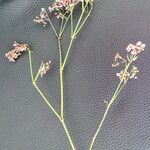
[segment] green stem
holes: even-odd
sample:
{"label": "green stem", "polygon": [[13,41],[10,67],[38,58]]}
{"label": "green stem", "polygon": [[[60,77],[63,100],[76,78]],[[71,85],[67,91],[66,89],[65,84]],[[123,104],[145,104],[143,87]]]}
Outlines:
{"label": "green stem", "polygon": [[71,15],[69,15],[66,20],[62,29],[60,33],[60,36],[62,36],[62,34],[63,34],[69,20],[70,16]]}
{"label": "green stem", "polygon": [[60,34],[63,28],[64,22],[64,18],[62,18],[61,27],[60,28],[60,32],[59,32]]}
{"label": "green stem", "polygon": [[51,105],[49,101],[47,99],[43,94],[39,88],[36,84],[35,81],[33,84],[35,88],[36,88],[38,92],[42,97],[45,101],[46,103],[56,116],[60,121],[62,125],[67,136],[69,142],[72,148],[72,150],[75,150],[75,147],[73,143],[68,130],[65,124],[64,119],[59,116],[59,115]]}
{"label": "green stem", "polygon": [[32,61],[31,52],[29,49],[29,59],[30,71],[32,83],[35,88],[41,96],[48,106],[59,120],[61,123],[67,136],[69,142],[71,146],[72,150],[75,150],[75,147],[69,134],[69,132],[66,126],[63,118],[61,118],[61,117],[56,111],[52,105],[51,105],[49,101],[42,92],[36,83],[34,79],[33,74]]}
{"label": "green stem", "polygon": [[42,65],[42,62],[41,64],[35,77],[34,80],[36,82],[40,74],[41,69]]}
{"label": "green stem", "polygon": [[69,141],[72,148],[72,150],[75,150],[75,147],[73,143],[69,133],[66,125],[64,121],[65,120],[62,120],[62,124],[64,129]]}
{"label": "green stem", "polygon": [[112,104],[116,97],[116,93],[117,93],[122,83],[121,80],[112,98],[109,103],[108,103],[104,114],[102,120],[101,120],[99,125],[93,138],[92,137],[92,142],[91,142],[89,150],[92,150],[92,148],[99,133],[106,118],[108,114],[110,107],[111,109]]}
{"label": "green stem", "polygon": [[50,25],[52,28],[56,36],[57,38],[58,36],[58,35],[54,26],[52,22],[48,16],[48,20],[50,24]]}
{"label": "green stem", "polygon": [[74,28],[72,14],[71,15],[71,37],[70,42],[68,47],[67,52],[65,56],[64,60],[62,64],[62,70],[64,70],[64,68],[68,59],[69,54],[73,44],[73,42],[76,37],[76,36],[82,28],[85,23],[90,15],[92,10],[92,6],[91,5],[91,9],[88,13],[86,17],[82,23],[80,27],[81,20],[82,21],[85,10],[88,4],[87,3],[84,7],[83,3],[84,5],[84,2],[82,2],[82,11],[78,21],[75,27],[75,30]]}
{"label": "green stem", "polygon": [[[89,150],[92,150],[93,146],[98,135],[101,130],[105,120],[112,105],[112,103],[113,105],[118,96],[121,91],[126,84],[128,80],[129,78],[126,80],[126,82],[124,82],[124,76],[121,81],[120,79],[120,82],[117,87],[117,88],[114,93],[111,99],[107,104],[107,106],[101,121],[100,122],[100,123],[96,131],[96,134],[95,132],[93,139],[92,137],[92,142],[91,142]],[[125,66],[124,72],[126,72],[130,66],[131,62],[132,64],[132,58],[131,60],[126,67]]]}
{"label": "green stem", "polygon": [[73,35],[74,29],[74,25],[73,16],[73,12],[71,12],[71,35]]}
{"label": "green stem", "polygon": [[66,52],[65,58],[62,65],[62,70],[64,70],[64,68],[68,59],[69,54],[72,47],[73,43],[75,37],[74,36],[72,37],[71,38],[68,49],[67,50],[67,54]]}
{"label": "green stem", "polygon": [[36,82],[33,82],[33,84],[36,89],[41,96],[44,100],[48,106],[53,112],[60,121],[62,120],[58,113],[56,111],[53,107],[48,100],[41,91],[37,85]]}
{"label": "green stem", "polygon": [[42,97],[51,110],[52,110],[59,120],[61,120],[61,118],[54,108],[53,107],[48,100],[44,95],[36,84],[36,83],[33,76],[33,72],[32,61],[31,52],[29,49],[29,57],[30,71],[32,83],[38,92]]}
{"label": "green stem", "polygon": [[61,24],[59,32],[58,42],[59,56],[59,61],[60,59],[59,63],[59,67],[60,81],[60,94],[61,108],[61,117],[63,120],[64,116],[63,118],[64,111],[63,113],[64,109],[64,99],[63,84],[63,72],[61,68],[62,66],[62,52],[61,39],[61,35],[64,24],[64,17],[61,22]]}
{"label": "green stem", "polygon": [[[59,53],[60,63],[59,61],[60,65],[60,89],[61,103],[61,118],[62,118],[61,122],[63,126],[65,132],[67,136],[69,141],[72,148],[72,150],[75,150],[75,147],[72,140],[67,128],[67,127],[64,120],[64,96],[63,81],[63,77],[62,62],[62,50],[61,41],[61,37],[63,33],[66,26],[66,23],[65,23],[63,28],[63,19],[62,21],[59,34],[58,41],[59,49]],[[68,22],[67,19],[66,22]]]}
{"label": "green stem", "polygon": [[78,34],[86,22],[90,15],[93,9],[93,4],[91,4],[91,8],[84,20],[80,26],[77,30],[75,34]]}
{"label": "green stem", "polygon": [[[83,17],[85,10],[85,6],[84,8],[82,7],[82,11],[78,21],[74,31],[75,34],[80,24]],[[83,6],[84,1],[83,3],[82,1],[82,6]]]}
{"label": "green stem", "polygon": [[33,73],[32,64],[32,60],[31,53],[30,49],[28,49],[29,55],[29,59],[30,71],[31,79],[33,83],[34,80]]}
{"label": "green stem", "polygon": [[63,120],[63,116],[64,112],[63,114],[64,106],[64,98],[63,85],[63,77],[62,64],[62,54],[61,43],[61,39],[58,39],[59,48],[59,52],[60,64],[60,71],[59,69],[60,75],[60,89],[61,103],[61,116]]}

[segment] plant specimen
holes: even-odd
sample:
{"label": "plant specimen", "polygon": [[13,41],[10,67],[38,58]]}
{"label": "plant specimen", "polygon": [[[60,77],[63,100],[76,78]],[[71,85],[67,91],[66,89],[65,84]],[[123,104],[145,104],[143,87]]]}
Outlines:
{"label": "plant specimen", "polygon": [[105,120],[107,116],[109,111],[112,106],[116,101],[120,93],[129,80],[133,79],[137,79],[137,76],[136,76],[139,71],[137,67],[134,65],[133,64],[138,58],[139,54],[143,51],[144,51],[145,45],[140,41],[135,44],[136,45],[130,44],[126,47],[127,54],[126,58],[124,58],[118,53],[116,53],[115,57],[114,64],[112,64],[112,67],[116,67],[120,65],[123,65],[123,69],[118,73],[116,75],[119,79],[120,82],[119,83],[115,91],[109,101],[105,101],[106,105],[106,109],[102,118],[102,120],[101,120],[97,130],[92,139],[89,150],[92,150],[94,144],[97,136],[98,136],[98,134],[101,130]]}
{"label": "plant specimen", "polygon": [[[60,109],[60,113],[56,111],[56,109],[52,106],[50,101],[41,90],[38,84],[38,80],[46,74],[50,69],[52,64],[50,60],[47,62],[42,61],[40,65],[36,74],[33,73],[32,62],[32,51],[28,44],[21,44],[17,42],[13,43],[14,49],[10,50],[5,56],[7,57],[10,62],[14,62],[23,52],[27,52],[29,57],[29,64],[31,80],[33,85],[39,94],[46,103],[50,109],[55,115],[60,122],[65,132],[71,147],[74,150],[76,149],[73,141],[70,135],[65,122],[64,115],[64,76],[63,72],[69,57],[69,54],[71,50],[72,46],[81,30],[84,25],[89,17],[91,13],[93,8],[94,0],[55,0],[52,4],[48,9],[42,8],[39,15],[35,17],[34,22],[41,24],[45,27],[46,26],[50,25],[50,26],[54,33],[58,44],[57,48],[59,53],[59,67],[60,89],[60,100],[61,104]],[[145,45],[140,41],[135,44],[129,44],[126,49],[127,53],[126,58],[122,57],[118,52],[115,56],[114,64],[112,64],[112,67],[116,67],[122,64],[123,69],[118,73],[116,75],[120,81],[115,91],[109,101],[105,101],[106,105],[106,109],[98,127],[92,139],[88,149],[92,150],[97,137],[102,128],[102,127],[111,107],[116,101],[118,97],[122,90],[129,80],[133,79],[137,79],[137,74],[139,71],[137,67],[133,63],[137,60],[140,53],[144,51]],[[65,30],[68,26],[68,23],[70,28],[69,41],[68,47],[65,56],[62,55],[63,48],[62,43],[62,39],[64,38],[64,34]],[[56,28],[51,19],[52,15],[58,20],[60,24],[59,29]],[[80,7],[81,12],[76,22],[74,19],[75,12],[77,7]]]}
{"label": "plant specimen", "polygon": [[[94,0],[56,0],[52,3],[53,4],[47,8],[49,9],[41,8],[40,15],[35,17],[34,22],[41,24],[45,27],[45,26],[50,25],[56,37],[58,43],[59,57],[59,71],[60,77],[59,75],[60,81],[60,98],[61,104],[60,113],[57,112],[55,108],[51,105],[51,103],[47,98],[43,92],[42,92],[37,83],[39,79],[39,77],[43,77],[51,67],[51,61],[45,63],[42,61],[40,66],[36,74],[34,75],[32,67],[32,52],[30,48],[27,44],[20,44],[16,42],[14,42],[13,47],[14,45],[14,49],[6,53],[6,57],[10,60],[8,61],[14,62],[21,54],[24,51],[28,52],[29,57],[29,61],[30,71],[32,83],[35,88],[52,111],[61,123],[68,138],[68,140],[72,149],[75,150],[75,146],[65,123],[64,114],[64,87],[63,78],[64,80],[63,72],[66,64],[69,57],[69,54],[73,44],[77,36],[86,22],[92,12]],[[64,57],[62,55],[62,38],[64,38],[63,34],[64,34],[65,30],[68,26],[69,23],[70,25],[70,30],[69,39],[70,41],[68,46],[67,51]],[[54,24],[51,19],[52,15],[53,16],[60,22],[60,26],[58,30],[58,32]],[[77,7],[80,8],[81,13],[80,14],[76,22],[74,20],[75,11]]]}

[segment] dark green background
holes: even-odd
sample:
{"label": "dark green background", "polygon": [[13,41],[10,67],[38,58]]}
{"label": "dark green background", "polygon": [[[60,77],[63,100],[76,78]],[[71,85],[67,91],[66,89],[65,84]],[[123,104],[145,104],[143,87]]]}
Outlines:
{"label": "dark green background", "polygon": [[[68,63],[66,66],[64,75],[65,97],[65,117],[69,131],[76,146],[77,150],[86,150],[89,143],[99,123],[105,108],[104,101],[110,98],[119,81],[116,77],[116,73],[119,69],[113,69],[111,66],[114,56],[117,51],[125,55],[125,47],[130,43],[134,43],[140,40],[147,44],[146,48],[136,64],[140,71],[137,80],[132,80],[122,92],[118,102],[112,108],[102,131],[99,135],[94,146],[94,150],[150,150],[150,0],[97,0],[91,17],[74,44]],[[59,110],[59,65],[58,50],[53,32],[48,27],[44,28],[32,21],[39,12],[41,7],[47,7],[51,4],[52,0],[0,0],[0,150],[70,150],[70,146],[65,135],[62,127],[59,122],[48,108],[31,84],[29,73],[28,58],[26,54],[22,55],[15,63],[9,63],[5,57],[5,53],[11,49],[14,40],[24,43],[28,43],[32,47],[33,55],[34,70],[36,71],[42,60],[51,60],[52,64],[51,71],[39,81],[40,86],[42,89],[51,100],[52,104]]]}

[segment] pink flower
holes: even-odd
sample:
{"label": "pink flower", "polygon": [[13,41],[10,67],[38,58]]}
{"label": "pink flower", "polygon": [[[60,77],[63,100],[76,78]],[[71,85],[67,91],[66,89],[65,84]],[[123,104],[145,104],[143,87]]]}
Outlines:
{"label": "pink flower", "polygon": [[53,3],[49,8],[49,12],[53,12],[56,17],[59,18],[63,18],[64,14],[70,13],[74,7],[76,5],[81,1],[83,0],[55,0],[55,2],[53,2]]}
{"label": "pink flower", "polygon": [[5,54],[6,58],[9,58],[7,59],[11,62],[15,62],[16,59],[20,56],[23,51],[27,51],[28,47],[28,45],[26,44],[20,44],[15,41],[14,40],[14,45],[13,43],[14,49],[11,50]]}
{"label": "pink flower", "polygon": [[45,75],[50,68],[51,62],[51,61],[44,63],[42,62],[40,69],[40,73],[41,77],[43,77],[44,73]]}
{"label": "pink flower", "polygon": [[144,51],[144,49],[146,45],[144,44],[140,41],[135,44],[137,45],[131,44],[129,44],[126,48],[127,52],[131,52],[132,55],[136,55],[142,51]]}
{"label": "pink flower", "polygon": [[48,15],[45,8],[41,8],[41,11],[39,16],[36,16],[36,17],[33,21],[40,24],[40,23],[43,24],[44,27],[47,23],[48,21]]}

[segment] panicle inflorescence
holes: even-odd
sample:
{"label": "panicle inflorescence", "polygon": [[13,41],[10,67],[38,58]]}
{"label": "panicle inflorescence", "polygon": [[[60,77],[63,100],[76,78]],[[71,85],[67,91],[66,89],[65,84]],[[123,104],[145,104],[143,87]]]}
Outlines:
{"label": "panicle inflorescence", "polygon": [[135,44],[137,45],[130,44],[126,47],[128,48],[126,48],[127,52],[131,52],[132,55],[136,55],[142,51],[144,51],[145,45],[146,44],[144,44],[140,41]]}
{"label": "panicle inflorescence", "polygon": [[41,11],[39,16],[36,16],[36,17],[33,21],[40,24],[43,24],[44,27],[47,23],[48,21],[48,14],[45,8],[41,8]]}
{"label": "panicle inflorescence", "polygon": [[75,6],[80,2],[84,2],[86,4],[92,4],[94,0],[55,0],[48,8],[48,13],[45,8],[42,8],[39,16],[35,16],[37,17],[34,19],[35,22],[43,24],[44,27],[47,24],[48,20],[48,14],[51,13],[55,15],[57,19],[58,18],[64,18],[65,16],[66,15],[72,12]]}
{"label": "panicle inflorescence", "polygon": [[132,66],[131,68],[130,66],[133,62],[137,60],[139,53],[142,53],[140,52],[144,51],[145,45],[146,44],[144,44],[140,41],[138,42],[134,45],[135,44],[130,44],[126,47],[127,55],[126,59],[122,57],[119,53],[116,53],[115,57],[114,62],[112,65],[112,67],[116,67],[120,65],[120,64],[124,64],[124,69],[120,71],[120,72],[116,74],[118,78],[122,81],[125,81],[129,79],[137,79],[137,76],[136,75],[139,71],[137,67],[133,65]]}
{"label": "panicle inflorescence", "polygon": [[48,62],[44,63],[43,64],[43,60],[40,68],[40,74],[42,78],[43,76],[43,75],[47,73],[50,68],[51,63],[50,59]]}
{"label": "panicle inflorescence", "polygon": [[14,49],[11,50],[5,54],[6,58],[9,58],[7,59],[11,62],[15,62],[16,59],[20,56],[23,51],[27,51],[28,49],[28,45],[26,44],[20,44],[15,41],[14,40],[14,45],[13,43]]}

